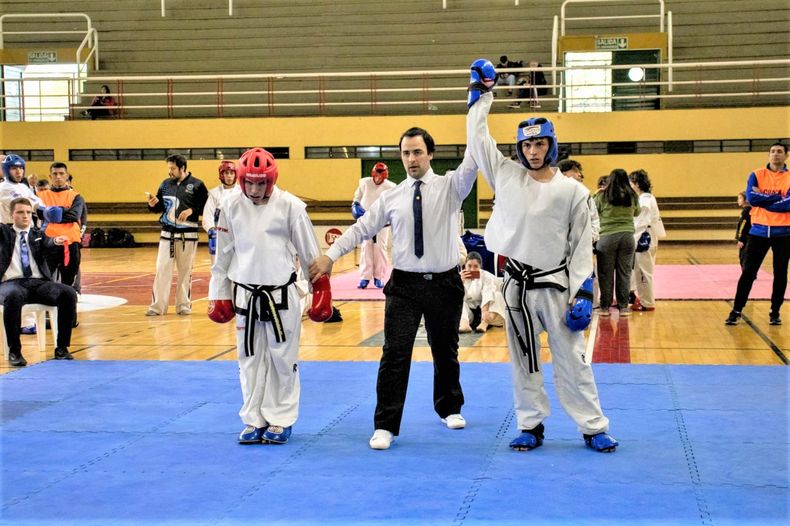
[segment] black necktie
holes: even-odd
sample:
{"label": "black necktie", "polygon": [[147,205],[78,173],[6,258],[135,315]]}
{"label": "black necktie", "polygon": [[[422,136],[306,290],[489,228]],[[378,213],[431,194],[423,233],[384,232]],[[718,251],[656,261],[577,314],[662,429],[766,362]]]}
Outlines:
{"label": "black necktie", "polygon": [[23,231],[20,234],[20,249],[21,265],[24,278],[28,278],[32,277],[32,269],[30,265],[30,257],[29,248],[26,240],[26,236],[27,232]]}
{"label": "black necktie", "polygon": [[417,180],[414,184],[413,210],[414,216],[414,237],[415,243],[414,248],[414,252],[417,257],[421,258],[424,252],[423,237],[422,210],[422,199],[420,187],[422,181]]}

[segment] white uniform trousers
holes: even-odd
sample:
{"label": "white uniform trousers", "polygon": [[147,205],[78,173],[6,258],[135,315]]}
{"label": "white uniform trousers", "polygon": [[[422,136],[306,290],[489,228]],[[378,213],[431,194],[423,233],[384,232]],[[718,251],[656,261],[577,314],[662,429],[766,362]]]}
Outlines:
{"label": "white uniform trousers", "polygon": [[631,285],[631,289],[635,290],[643,307],[655,307],[655,301],[653,287],[653,276],[656,259],[657,245],[652,245],[647,251],[635,253],[634,271],[632,272]]}
{"label": "white uniform trousers", "polygon": [[385,235],[382,230],[377,236],[377,243],[372,240],[366,240],[361,243],[359,268],[360,274],[362,279],[371,280],[375,278],[384,280],[389,262],[386,254],[384,240],[381,236]]}
{"label": "white uniform trousers", "polygon": [[[608,431],[608,418],[603,415],[591,366],[585,358],[585,344],[584,333],[572,331],[564,324],[564,317],[568,302],[567,292],[544,288],[524,291],[534,332],[535,363],[540,364],[540,334],[546,330],[552,357],[555,385],[559,399],[566,412],[576,423],[580,431],[585,434],[595,434]],[[516,327],[522,338],[526,338],[526,331],[521,313],[521,300],[518,287],[508,283],[507,277],[503,293],[509,310],[506,320],[506,331],[512,366],[514,404],[519,430],[533,429],[550,415],[550,403],[544,384],[542,366],[534,373],[529,373],[529,359],[521,349],[516,336]]]}
{"label": "white uniform trousers", "polygon": [[191,312],[191,276],[197,245],[197,239],[193,240],[189,239],[182,241],[178,234],[174,242],[174,258],[170,258],[170,239],[160,239],[156,265],[156,272],[152,292],[152,302],[148,309],[158,314],[165,314],[167,311],[172,280],[174,263],[178,273],[176,293],[176,313]]}
{"label": "white uniform trousers", "polygon": [[[300,296],[296,286],[287,286],[288,309],[278,311],[285,335],[285,341],[277,343],[272,322],[257,321],[254,334],[253,356],[245,356],[245,329],[247,321],[245,316],[237,315],[237,345],[240,380],[243,399],[243,404],[239,414],[243,423],[261,428],[272,425],[287,427],[294,424],[298,416],[300,392],[300,380],[298,368],[298,359],[301,324]],[[237,294],[237,301],[244,291],[240,289]]]}

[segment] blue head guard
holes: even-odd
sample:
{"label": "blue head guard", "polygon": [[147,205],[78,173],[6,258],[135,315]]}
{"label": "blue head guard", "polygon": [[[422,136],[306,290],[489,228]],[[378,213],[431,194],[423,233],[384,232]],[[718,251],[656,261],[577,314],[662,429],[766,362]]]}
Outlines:
{"label": "blue head guard", "polygon": [[3,175],[6,180],[11,181],[10,172],[10,167],[20,167],[25,171],[26,164],[23,158],[15,154],[8,154],[2,162],[2,171]]}
{"label": "blue head guard", "polygon": [[522,151],[522,143],[529,140],[539,138],[548,138],[550,141],[549,149],[544,160],[544,166],[555,164],[559,157],[557,140],[553,125],[548,119],[541,117],[536,118],[531,118],[521,122],[519,125],[517,135],[517,154],[519,159],[525,167],[530,168],[529,164]]}

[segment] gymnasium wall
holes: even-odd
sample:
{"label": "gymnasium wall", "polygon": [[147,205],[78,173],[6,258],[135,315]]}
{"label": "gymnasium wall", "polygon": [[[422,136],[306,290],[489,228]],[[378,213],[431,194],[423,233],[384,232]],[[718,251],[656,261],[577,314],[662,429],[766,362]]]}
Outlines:
{"label": "gymnasium wall", "polygon": [[[34,149],[54,149],[55,159],[67,162],[79,189],[89,202],[130,202],[144,200],[144,191],[154,192],[167,173],[164,161],[69,161],[68,149],[103,148],[200,148],[257,145],[290,147],[290,159],[280,160],[280,186],[304,198],[318,200],[349,200],[363,171],[361,159],[304,159],[306,146],[349,146],[396,145],[403,130],[415,125],[429,129],[438,144],[466,144],[464,116],[420,115],[413,116],[271,118],[239,119],[69,121],[53,123],[0,123],[0,149],[8,151]],[[561,142],[648,141],[741,139],[776,139],[790,136],[790,107],[772,107],[575,114],[550,114]],[[767,152],[602,155],[574,156],[583,164],[588,186],[592,187],[598,177],[617,167],[629,170],[644,168],[651,174],[658,197],[728,196],[742,190],[747,173],[767,161]],[[490,115],[491,131],[498,143],[515,143],[516,124],[526,115]],[[192,173],[214,187],[217,160],[189,161]],[[29,162],[29,172],[47,173],[49,162]],[[491,198],[491,190],[481,183],[478,194],[479,199]]]}

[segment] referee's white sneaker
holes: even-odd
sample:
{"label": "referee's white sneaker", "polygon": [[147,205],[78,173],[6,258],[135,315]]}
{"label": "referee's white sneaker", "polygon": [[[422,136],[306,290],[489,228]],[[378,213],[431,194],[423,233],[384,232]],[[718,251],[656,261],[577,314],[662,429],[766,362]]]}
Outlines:
{"label": "referee's white sneaker", "polygon": [[466,426],[466,422],[464,418],[461,414],[452,414],[440,420],[450,429],[462,429]]}
{"label": "referee's white sneaker", "polygon": [[387,430],[380,429],[376,429],[374,433],[369,442],[370,448],[378,450],[385,450],[389,448],[393,439],[393,434]]}

